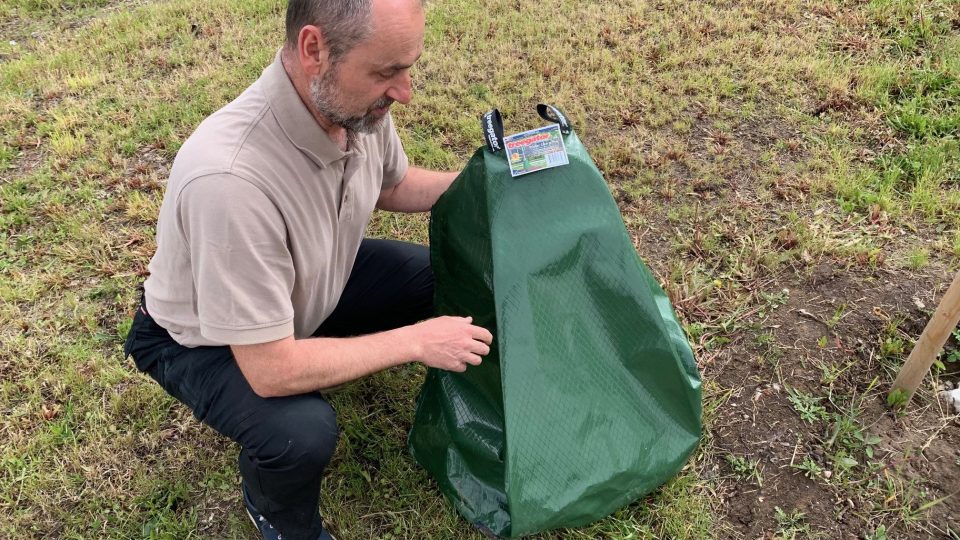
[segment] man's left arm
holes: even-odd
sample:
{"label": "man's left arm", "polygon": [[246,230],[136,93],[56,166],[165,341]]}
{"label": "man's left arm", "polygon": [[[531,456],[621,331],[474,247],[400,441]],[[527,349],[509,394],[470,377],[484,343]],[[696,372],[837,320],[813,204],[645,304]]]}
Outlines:
{"label": "man's left arm", "polygon": [[438,199],[447,189],[459,173],[434,171],[410,166],[401,182],[382,191],[377,203],[377,208],[384,210],[399,212],[422,212],[430,210]]}

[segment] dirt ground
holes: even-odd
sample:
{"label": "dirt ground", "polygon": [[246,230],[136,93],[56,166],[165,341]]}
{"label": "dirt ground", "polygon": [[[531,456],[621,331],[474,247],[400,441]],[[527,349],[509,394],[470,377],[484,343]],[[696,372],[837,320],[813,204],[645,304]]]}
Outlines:
{"label": "dirt ground", "polygon": [[[902,317],[901,329],[916,337],[929,317],[914,299],[933,310],[932,280],[905,279],[896,272],[880,271],[869,275],[823,263],[811,275],[782,285],[790,290],[789,301],[773,313],[764,327],[773,331],[775,342],[772,346],[784,352],[777,366],[757,360],[764,352],[743,344],[729,349],[706,368],[705,378],[714,378],[722,388],[733,390],[730,398],[718,411],[711,431],[716,448],[757,459],[764,474],[762,487],[750,482],[729,483],[723,491],[725,520],[732,526],[731,538],[772,538],[774,508],[804,512],[812,530],[831,538],[860,538],[875,525],[870,516],[890,509],[876,508],[876,501],[858,500],[847,482],[869,482],[863,479],[832,482],[822,476],[813,481],[791,465],[808,454],[826,471],[832,470],[823,445],[829,434],[801,419],[778,380],[814,395],[820,391],[822,373],[817,364],[851,365],[834,383],[835,394],[862,395],[874,378],[886,376],[874,351],[892,317]],[[930,378],[905,416],[897,417],[885,404],[885,384],[864,395],[858,418],[869,433],[880,438],[874,457],[884,467],[871,475],[881,482],[915,482],[914,490],[928,492],[933,499],[946,498],[928,511],[926,528],[885,525],[890,538],[951,538],[946,530],[960,531],[960,497],[953,496],[960,481],[960,434],[957,418],[931,404]],[[826,324],[841,301],[847,302],[847,315],[832,329]],[[733,474],[728,463],[722,463],[720,474]],[[903,516],[895,511],[885,516]]]}
{"label": "dirt ground", "polygon": [[[937,400],[938,385],[960,383],[960,366],[947,363],[945,372],[928,376],[905,412],[897,414],[886,403],[888,389],[912,342],[920,335],[953,275],[937,263],[915,270],[889,260],[919,238],[934,239],[937,230],[904,229],[880,211],[855,224],[828,205],[820,206],[833,230],[812,241],[782,222],[783,214],[796,210],[806,224],[818,222],[808,202],[814,196],[798,165],[810,159],[801,143],[802,135],[773,120],[767,124],[736,126],[725,150],[710,146],[713,125],[700,123],[682,146],[698,161],[709,162],[726,153],[738,159],[720,167],[720,181],[706,182],[666,158],[653,165],[674,182],[646,196],[636,196],[614,175],[616,163],[599,163],[614,187],[613,192],[624,216],[644,216],[639,225],[627,222],[641,256],[658,276],[687,324],[715,323],[741,306],[750,307],[718,345],[699,344],[698,353],[705,393],[706,419],[702,476],[717,492],[718,538],[782,538],[960,538],[960,418]],[[716,270],[735,258],[742,263],[744,251],[725,259],[724,251],[747,246],[761,257],[768,251],[797,252],[776,270],[737,276],[754,300],[720,298],[721,293],[696,294],[675,275],[678,267],[687,272],[699,265]],[[760,187],[751,170],[764,149],[785,140],[788,151],[779,157],[784,176],[773,186]],[[804,243],[814,245],[838,231],[876,242],[874,252],[844,253],[834,245],[819,252],[807,252]],[[791,398],[791,390],[813,398],[826,415],[814,421],[803,420]],[[736,470],[730,455],[755,464],[756,476]],[[670,220],[670,209],[696,207],[697,215]],[[838,433],[843,426],[851,427],[862,440],[844,443]],[[837,466],[838,455],[857,461],[849,470]],[[781,295],[785,302],[763,305],[762,296]],[[806,460],[815,466],[815,472],[797,468]],[[719,245],[708,245],[711,233],[719,238]]]}

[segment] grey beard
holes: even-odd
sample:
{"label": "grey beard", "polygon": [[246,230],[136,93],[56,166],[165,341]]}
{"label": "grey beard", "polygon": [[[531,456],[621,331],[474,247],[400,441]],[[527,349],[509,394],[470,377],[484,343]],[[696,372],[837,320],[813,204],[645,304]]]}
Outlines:
{"label": "grey beard", "polygon": [[370,107],[366,114],[358,116],[348,116],[337,103],[339,92],[335,85],[336,70],[331,70],[323,76],[315,78],[310,84],[311,97],[318,112],[336,125],[345,129],[351,142],[355,141],[357,134],[374,132],[381,124],[383,117],[377,118],[370,115],[370,111],[390,105],[393,101],[386,97],[382,97]]}

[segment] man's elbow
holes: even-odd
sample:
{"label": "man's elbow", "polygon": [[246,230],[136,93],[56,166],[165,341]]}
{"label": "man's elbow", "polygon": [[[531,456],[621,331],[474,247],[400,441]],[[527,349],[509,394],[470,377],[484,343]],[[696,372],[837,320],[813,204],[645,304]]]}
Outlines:
{"label": "man's elbow", "polygon": [[380,200],[376,205],[377,209],[385,211],[394,212],[402,212],[406,210],[406,206],[398,202],[393,199]]}
{"label": "man's elbow", "polygon": [[240,371],[251,390],[259,397],[264,398],[282,397],[285,393],[283,387],[280,382],[268,372],[256,370],[243,369],[242,364]]}
{"label": "man's elbow", "polygon": [[393,200],[393,196],[396,190],[396,185],[383,191],[382,191],[375,205],[377,209],[388,211],[393,211],[394,207]]}
{"label": "man's elbow", "polygon": [[292,394],[282,376],[284,370],[276,368],[285,364],[284,359],[276,354],[278,351],[265,348],[259,346],[252,350],[245,347],[233,347],[233,354],[242,375],[253,392],[259,397],[264,398],[281,397]]}
{"label": "man's elbow", "polygon": [[282,386],[273,381],[261,380],[255,377],[245,376],[247,382],[254,393],[261,398],[272,398],[285,396],[290,394]]}

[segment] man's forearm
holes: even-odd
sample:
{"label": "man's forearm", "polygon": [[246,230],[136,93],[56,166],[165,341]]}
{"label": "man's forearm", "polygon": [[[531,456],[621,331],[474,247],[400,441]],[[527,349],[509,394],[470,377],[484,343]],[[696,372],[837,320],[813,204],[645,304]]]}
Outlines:
{"label": "man's forearm", "polygon": [[352,338],[312,338],[297,340],[291,337],[267,343],[252,345],[236,345],[230,346],[238,365],[254,392],[262,397],[275,397],[306,393],[336,386],[391,367],[419,360],[430,367],[454,371],[464,371],[467,365],[479,365],[482,356],[488,354],[492,336],[486,329],[473,325],[471,318],[443,316],[393,330]]}
{"label": "man's forearm", "polygon": [[410,167],[402,182],[391,188],[383,191],[376,206],[381,209],[398,212],[421,212],[430,210],[438,199],[447,189],[459,173],[435,171],[414,167]]}
{"label": "man's forearm", "polygon": [[313,338],[297,340],[291,337],[276,342],[232,348],[242,371],[255,392],[262,397],[273,397],[306,393],[336,386],[394,366],[405,364],[416,359],[416,352],[411,342],[403,336],[405,329],[401,328],[375,334],[349,338]]}

